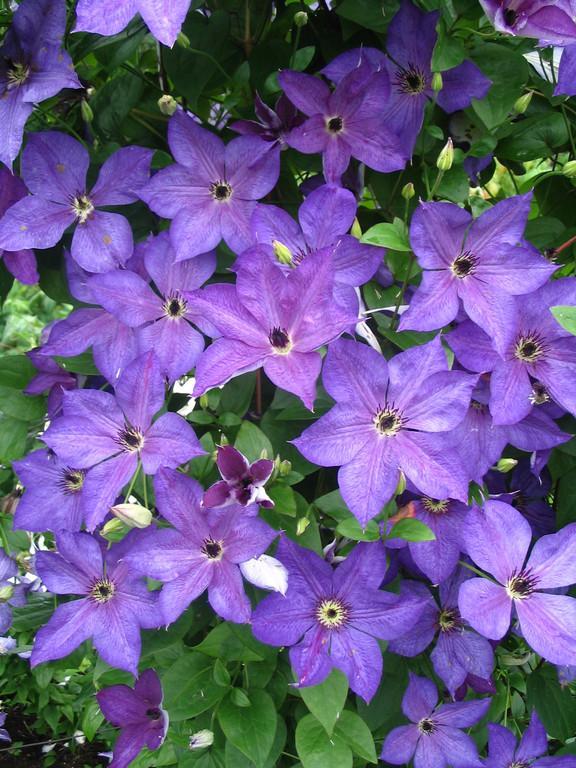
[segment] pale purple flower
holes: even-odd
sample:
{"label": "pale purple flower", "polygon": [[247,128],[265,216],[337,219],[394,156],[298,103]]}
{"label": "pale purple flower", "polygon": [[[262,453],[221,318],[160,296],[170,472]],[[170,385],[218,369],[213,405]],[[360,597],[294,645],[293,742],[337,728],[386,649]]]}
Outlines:
{"label": "pale purple flower", "polygon": [[363,526],[377,515],[394,494],[402,471],[420,492],[437,499],[450,498],[466,501],[468,497],[468,475],[455,452],[449,449],[449,433],[464,419],[476,378],[461,372],[449,370],[440,339],[436,337],[433,341],[398,354],[389,361],[368,346],[353,341],[341,340],[331,345],[324,365],[323,382],[328,394],[336,400],[336,406],[307,429],[293,443],[308,460],[322,466],[339,466],[338,483],[345,502]]}
{"label": "pale purple flower", "polygon": [[422,599],[395,595],[379,589],[385,575],[387,566],[385,550],[381,543],[359,543],[344,562],[335,569],[312,551],[299,546],[286,538],[281,538],[276,555],[288,570],[288,589],[286,595],[274,594],[267,597],[256,607],[252,619],[252,629],[256,638],[269,645],[290,647],[290,659],[299,686],[311,686],[322,682],[335,667],[347,676],[351,690],[369,702],[376,692],[381,678],[383,664],[378,639],[389,640],[399,636],[413,627],[423,608]]}
{"label": "pale purple flower", "polygon": [[182,111],[177,111],[171,119],[168,128],[168,142],[176,163],[163,169],[153,176],[140,195],[154,213],[172,220],[170,237],[179,262],[214,249],[223,239],[234,252],[239,253],[251,244],[250,218],[259,200],[273,189],[279,177],[279,148],[253,136],[240,136],[225,145],[220,138],[199,125],[194,118]]}
{"label": "pale purple flower", "polygon": [[102,166],[96,183],[91,190],[87,189],[87,175],[90,159],[87,149],[75,139],[63,133],[48,131],[30,134],[22,156],[22,177],[31,194],[18,201],[8,210],[0,221],[0,248],[13,251],[25,248],[47,249],[59,242],[68,227],[75,225],[71,249],[72,257],[85,269],[91,272],[104,272],[124,264],[132,256],[133,246],[132,231],[128,220],[120,214],[101,211],[99,207],[130,204],[137,200],[137,192],[147,182],[153,150],[133,146],[121,148],[109,157]]}
{"label": "pale purple flower", "polygon": [[232,504],[238,504],[244,507],[254,504],[258,504],[266,508],[274,507],[274,503],[267,494],[264,487],[272,474],[274,467],[274,461],[267,459],[260,459],[250,464],[244,455],[232,446],[227,445],[218,447],[216,462],[223,480],[217,482],[205,491],[203,498],[203,506],[210,508],[222,507]]}
{"label": "pale purple flower", "polygon": [[546,731],[537,714],[533,710],[528,728],[524,732],[519,743],[515,735],[509,729],[497,724],[489,723],[488,728],[489,739],[488,744],[488,756],[485,762],[485,768],[521,768],[525,766],[532,768],[576,768],[576,756],[568,755],[548,756],[548,743]]}
{"label": "pale purple flower", "polygon": [[479,633],[492,640],[500,640],[508,632],[513,612],[517,616],[521,632],[529,646],[551,663],[565,665],[576,664],[576,600],[564,594],[553,594],[548,591],[570,586],[576,581],[576,524],[568,525],[557,533],[541,537],[527,556],[532,537],[530,525],[518,511],[503,502],[490,500],[485,502],[484,508],[470,511],[465,532],[465,548],[478,567],[490,574],[494,578],[474,578],[464,583],[460,589],[459,606],[461,614]]}
{"label": "pale purple flower", "polygon": [[165,625],[174,622],[198,596],[207,590],[210,604],[215,612],[226,620],[242,624],[251,620],[251,603],[244,590],[240,564],[264,553],[278,533],[257,517],[236,506],[220,510],[206,510],[201,507],[203,489],[197,481],[173,470],[161,469],[155,477],[156,504],[160,514],[175,527],[151,532],[139,543],[125,559],[136,570],[164,583],[159,599],[159,603]]}
{"label": "pale purple flower", "polygon": [[381,757],[385,762],[395,765],[404,765],[413,760],[414,768],[480,768],[483,764],[479,757],[475,743],[462,729],[469,728],[478,722],[487,712],[491,703],[491,699],[475,700],[438,705],[438,692],[434,683],[430,680],[410,673],[408,686],[402,701],[402,711],[412,724],[394,728],[387,736],[384,743]]}
{"label": "pale purple flower", "polygon": [[[35,254],[31,249],[21,249],[14,251],[4,251],[0,250],[0,258],[2,258],[7,269],[16,279],[25,284],[33,284],[38,282],[39,278]],[[0,221],[6,210],[28,194],[25,185],[18,177],[13,175],[6,167],[0,166]],[[0,106],[3,99],[0,95]]]}
{"label": "pale purple flower", "polygon": [[126,685],[117,685],[103,689],[96,694],[100,709],[108,721],[121,729],[118,737],[114,745],[112,762],[108,768],[128,768],[144,747],[153,751],[158,749],[165,740],[169,723],[168,713],[162,708],[163,694],[160,680],[155,670],[147,669],[138,677],[133,689]]}

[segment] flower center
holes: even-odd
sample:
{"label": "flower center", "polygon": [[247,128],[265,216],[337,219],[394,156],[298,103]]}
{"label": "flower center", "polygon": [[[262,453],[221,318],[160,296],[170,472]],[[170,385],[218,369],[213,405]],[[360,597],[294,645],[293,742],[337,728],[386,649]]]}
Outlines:
{"label": "flower center", "polygon": [[461,280],[474,274],[477,263],[477,258],[469,252],[465,252],[456,258],[453,262],[450,268],[454,276]]}
{"label": "flower center", "polygon": [[421,501],[423,506],[425,510],[433,514],[441,515],[447,512],[449,508],[449,500],[435,500],[427,497],[423,497]]}
{"label": "flower center", "polygon": [[520,337],[515,344],[514,355],[519,361],[530,363],[535,362],[544,353],[544,346],[541,340],[535,335],[530,335],[525,337]]}
{"label": "flower center", "polygon": [[74,493],[78,492],[82,489],[85,477],[85,471],[67,468],[62,471],[59,485],[66,494]]}
{"label": "flower center", "polygon": [[415,65],[409,64],[408,69],[400,69],[396,71],[396,78],[395,83],[398,91],[405,94],[412,95],[418,95],[424,92],[427,86],[427,80],[424,71]]}
{"label": "flower center", "polygon": [[232,197],[232,187],[226,182],[222,180],[218,180],[210,185],[210,192],[214,200],[218,202],[224,202],[228,200]]}
{"label": "flower center", "polygon": [[222,541],[217,541],[213,539],[209,538],[204,540],[201,550],[206,556],[209,559],[218,561],[222,559],[223,551],[223,545]]}
{"label": "flower center", "polygon": [[418,722],[418,729],[422,734],[429,735],[436,731],[436,726],[434,722],[429,718],[424,718]]}
{"label": "flower center", "polygon": [[118,441],[124,450],[128,452],[135,452],[141,450],[144,444],[144,437],[142,433],[138,428],[130,427],[120,432],[118,436]]}
{"label": "flower center", "polygon": [[376,429],[382,436],[389,437],[393,436],[399,432],[402,427],[403,422],[401,413],[397,410],[392,408],[385,408],[378,411],[373,420]]}
{"label": "flower center", "polygon": [[550,396],[545,386],[539,382],[534,382],[532,386],[532,392],[529,398],[530,402],[534,405],[541,405],[545,403],[550,401]]}
{"label": "flower center", "polygon": [[345,604],[339,598],[328,598],[322,600],[318,605],[316,609],[316,618],[323,627],[330,630],[341,628],[347,620],[349,611]]}
{"label": "flower center", "polygon": [[507,583],[505,588],[508,595],[511,599],[520,600],[529,597],[535,590],[537,579],[533,576],[529,570],[523,571],[517,573],[513,573]]}
{"label": "flower center", "polygon": [[156,721],[161,719],[162,718],[162,714],[160,709],[158,708],[151,708],[146,711],[146,717],[153,721]]}
{"label": "flower center", "polygon": [[92,213],[94,212],[95,208],[90,199],[85,195],[74,197],[72,204],[72,209],[77,219],[81,224],[85,223]]}
{"label": "flower center", "polygon": [[338,116],[334,116],[326,119],[326,126],[328,131],[333,134],[337,134],[343,131],[343,121],[342,117]]}
{"label": "flower center", "polygon": [[30,66],[23,63],[12,63],[12,66],[8,69],[7,78],[8,90],[12,87],[18,87],[24,84],[30,75]]}
{"label": "flower center", "polygon": [[169,296],[163,306],[163,310],[166,315],[171,318],[178,318],[183,316],[187,310],[187,302],[181,297],[177,295]]}
{"label": "flower center", "polygon": [[459,611],[455,608],[449,608],[441,611],[438,616],[438,626],[441,632],[448,633],[462,628],[463,624]]}
{"label": "flower center", "polygon": [[104,604],[110,601],[113,597],[117,588],[114,583],[108,579],[104,578],[96,582],[93,586],[90,592],[90,595],[97,603]]}
{"label": "flower center", "polygon": [[275,327],[270,331],[268,338],[276,353],[281,354],[288,354],[291,350],[293,345],[285,328]]}

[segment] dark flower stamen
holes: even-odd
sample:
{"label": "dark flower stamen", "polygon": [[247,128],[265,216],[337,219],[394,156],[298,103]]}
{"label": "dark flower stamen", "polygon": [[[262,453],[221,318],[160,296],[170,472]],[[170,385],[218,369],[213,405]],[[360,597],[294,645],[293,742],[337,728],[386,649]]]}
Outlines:
{"label": "dark flower stamen", "polygon": [[339,116],[335,116],[327,119],[326,125],[329,132],[335,134],[340,133],[343,129],[343,119]]}
{"label": "dark flower stamen", "polygon": [[429,718],[423,718],[418,724],[418,730],[423,734],[428,735],[433,734],[436,730],[436,726],[434,722]]}
{"label": "dark flower stamen", "polygon": [[471,252],[464,252],[454,260],[451,266],[451,270],[455,277],[462,279],[473,275],[478,261],[476,257]]}
{"label": "dark flower stamen", "polygon": [[210,185],[210,192],[212,196],[216,201],[221,202],[227,201],[231,198],[232,194],[232,187],[226,182],[222,180],[218,180]]}
{"label": "dark flower stamen", "polygon": [[393,408],[385,408],[378,411],[373,420],[377,431],[382,435],[388,437],[392,436],[398,433],[402,427],[403,421],[401,413],[397,410]]}
{"label": "dark flower stamen", "polygon": [[181,297],[177,295],[173,295],[167,299],[163,306],[163,310],[168,317],[173,318],[177,318],[181,317],[186,313],[187,307],[187,302]]}
{"label": "dark flower stamen", "polygon": [[118,441],[124,450],[130,452],[140,451],[144,444],[144,437],[141,431],[137,428],[130,427],[120,432],[118,437]]}
{"label": "dark flower stamen", "polygon": [[222,558],[223,550],[222,542],[209,538],[204,540],[201,550],[206,556],[208,559],[215,560],[219,560]]}
{"label": "dark flower stamen", "polygon": [[274,327],[270,332],[268,337],[271,344],[277,352],[284,354],[288,353],[292,347],[292,344],[285,328]]}
{"label": "dark flower stamen", "polygon": [[512,574],[506,585],[506,591],[509,597],[513,599],[524,599],[530,596],[535,590],[537,579],[533,576],[529,570],[524,570]]}
{"label": "dark flower stamen", "polygon": [[349,611],[346,605],[339,598],[326,598],[319,603],[316,609],[316,618],[323,627],[331,630],[341,628],[347,620]]}
{"label": "dark flower stamen", "polygon": [[94,584],[90,592],[90,596],[97,602],[101,604],[109,602],[115,594],[116,588],[115,584],[108,579],[101,579]]}
{"label": "dark flower stamen", "polygon": [[78,470],[67,468],[62,471],[62,475],[60,480],[59,485],[66,494],[76,493],[82,489],[85,477],[85,472],[82,470]]}

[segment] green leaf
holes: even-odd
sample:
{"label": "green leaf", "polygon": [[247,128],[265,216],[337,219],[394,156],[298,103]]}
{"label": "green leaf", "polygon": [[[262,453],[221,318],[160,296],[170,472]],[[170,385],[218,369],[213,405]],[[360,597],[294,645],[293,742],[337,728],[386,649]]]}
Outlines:
{"label": "green leaf", "polygon": [[274,456],[274,451],[271,442],[261,429],[251,422],[243,421],[234,444],[237,450],[244,454],[248,459],[251,462],[263,457],[262,455],[264,451],[267,458],[272,459]]}
{"label": "green leaf", "polygon": [[341,671],[334,669],[325,681],[318,685],[300,688],[300,694],[309,710],[323,726],[328,734],[332,734],[335,725],[343,710],[348,691],[348,682],[346,677]]}
{"label": "green leaf", "polygon": [[396,218],[393,223],[385,223],[377,224],[366,231],[361,238],[361,242],[389,248],[396,251],[407,252],[411,250],[408,234],[408,229],[402,220]]}
{"label": "green leaf", "polygon": [[387,538],[399,538],[410,542],[429,541],[435,540],[436,536],[428,526],[416,518],[405,518],[398,521],[392,528]]}
{"label": "green leaf", "polygon": [[209,709],[222,699],[225,694],[226,690],[214,681],[212,666],[210,659],[200,653],[188,652],[176,661],[164,674],[162,680],[165,693],[165,705],[170,714],[171,720],[175,722],[189,719]]}
{"label": "green leaf", "polygon": [[576,307],[572,306],[556,306],[549,308],[555,318],[563,328],[573,335],[576,335]]}
{"label": "green leaf", "polygon": [[343,741],[341,737],[335,734],[330,737],[323,726],[311,713],[302,718],[298,723],[296,729],[296,751],[304,767],[305,768],[352,768],[353,762],[353,756],[350,747]]}
{"label": "green leaf", "polygon": [[367,725],[358,714],[348,710],[344,710],[336,725],[335,734],[343,739],[359,757],[371,763],[377,763],[377,758],[374,741],[371,732]]}
{"label": "green leaf", "polygon": [[273,745],[277,726],[277,715],[274,703],[269,694],[262,690],[255,689],[250,692],[250,707],[239,707],[235,705],[230,696],[223,701],[218,710],[218,720],[227,739],[253,762],[257,768],[263,768]]}
{"label": "green leaf", "polygon": [[528,676],[527,685],[527,710],[535,708],[549,735],[563,742],[572,736],[576,729],[576,699],[567,688],[559,685],[556,667],[546,664]]}

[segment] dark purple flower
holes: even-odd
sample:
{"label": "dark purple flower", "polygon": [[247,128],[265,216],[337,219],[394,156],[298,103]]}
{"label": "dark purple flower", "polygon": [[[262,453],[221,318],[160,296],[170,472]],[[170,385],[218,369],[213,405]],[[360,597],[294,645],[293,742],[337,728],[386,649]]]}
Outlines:
{"label": "dark purple flower", "polygon": [[434,683],[430,680],[410,673],[408,686],[402,701],[402,711],[412,724],[393,729],[386,737],[381,755],[383,760],[394,765],[408,764],[413,758],[414,768],[480,768],[483,764],[478,755],[477,748],[472,738],[461,730],[472,726],[486,714],[490,705],[490,699],[475,700],[437,705],[438,699],[438,692]]}
{"label": "dark purple flower", "polygon": [[153,751],[159,748],[165,740],[169,722],[168,713],[162,708],[163,696],[160,680],[155,670],[147,669],[140,676],[132,689],[126,685],[116,685],[99,691],[96,695],[101,710],[108,721],[121,729],[113,750],[113,759],[108,768],[127,768],[138,755],[143,747]]}
{"label": "dark purple flower", "polygon": [[[435,12],[425,13],[417,8],[408,0],[404,0],[389,26],[386,45],[388,56],[379,50],[371,47],[348,51],[340,55],[321,71],[335,82],[339,82],[349,73],[367,64],[372,71],[382,71],[388,74],[391,84],[391,92],[381,119],[387,127],[397,135],[406,154],[410,157],[423,122],[425,106],[429,99],[433,99],[431,62],[433,50],[437,41],[436,26],[439,14]],[[443,88],[437,95],[437,104],[449,114],[470,106],[472,98],[483,99],[492,84],[471,61],[465,61],[456,67],[442,72]]]}
{"label": "dark purple flower", "polygon": [[[20,150],[25,123],[32,112],[35,104],[54,96],[65,88],[80,88],[81,84],[76,76],[71,58],[61,45],[66,25],[66,0],[24,0],[18,6],[11,25],[0,48],[0,161],[10,168]],[[21,251],[19,246],[9,251]]]}
{"label": "dark purple flower", "polygon": [[[33,284],[38,282],[39,278],[35,254],[32,250],[24,249],[13,251],[4,251],[0,250],[0,256],[9,272],[17,279],[24,284]],[[23,182],[5,167],[0,166],[0,221],[6,210],[28,194]],[[0,106],[3,98],[0,94]]]}
{"label": "dark purple flower", "polygon": [[401,588],[401,594],[410,593],[425,600],[425,607],[415,627],[408,633],[389,643],[388,650],[403,656],[414,657],[422,653],[436,637],[436,643],[430,657],[436,673],[442,680],[453,697],[471,674],[482,680],[490,679],[494,666],[494,656],[491,644],[487,639],[478,634],[462,619],[458,607],[458,592],[463,581],[471,577],[470,572],[461,567],[449,580],[439,586],[439,605],[434,599],[427,587],[417,582],[404,581]]}
{"label": "dark purple flower", "polygon": [[344,77],[333,92],[325,82],[317,77],[289,70],[281,71],[278,76],[281,87],[292,103],[307,116],[307,120],[300,126],[293,129],[285,138],[288,145],[306,154],[322,153],[324,177],[328,183],[338,183],[353,157],[364,163],[369,167],[382,172],[389,172],[404,169],[407,157],[397,136],[389,129],[384,116],[390,89],[388,74],[384,72],[374,72],[368,64],[353,71]]}
{"label": "dark purple flower", "polygon": [[163,233],[138,247],[142,252],[146,270],[158,291],[153,290],[145,279],[135,272],[128,270],[113,270],[104,274],[94,276],[89,283],[93,299],[122,323],[137,330],[136,335],[140,353],[154,351],[159,361],[162,373],[171,383],[192,370],[204,348],[204,339],[192,325],[197,318],[193,301],[188,293],[199,288],[213,274],[216,264],[215,253],[207,253],[185,262],[177,262],[167,233]]}
{"label": "dark purple flower", "polygon": [[377,639],[389,640],[407,632],[415,623],[423,607],[422,600],[411,597],[402,598],[379,589],[387,569],[385,549],[380,543],[360,543],[335,570],[324,560],[310,550],[303,548],[283,537],[278,547],[277,556],[288,570],[288,589],[286,595],[274,594],[267,597],[256,607],[252,619],[253,634],[262,642],[276,646],[290,646],[290,660],[300,686],[311,686],[322,682],[333,668],[338,668],[347,676],[351,689],[367,702],[374,696],[382,675],[382,654]]}
{"label": "dark purple flower", "polygon": [[516,737],[510,730],[500,725],[492,723],[488,724],[489,739],[488,744],[488,756],[484,764],[486,768],[550,768],[576,768],[576,756],[570,755],[548,757],[548,744],[546,731],[535,711],[533,711],[528,728],[524,732],[518,745]]}
{"label": "dark purple flower", "polygon": [[573,42],[576,37],[576,22],[574,18],[574,7],[571,0],[556,0],[552,2],[544,0],[479,0],[487,16],[498,31],[508,34],[525,37],[540,38],[543,45],[565,45]]}
{"label": "dark purple flower", "polygon": [[244,591],[240,564],[263,554],[278,533],[265,523],[238,506],[208,511],[201,508],[203,489],[197,481],[173,470],[162,469],[155,478],[156,503],[159,513],[175,527],[151,532],[127,556],[126,561],[133,568],[164,583],[159,600],[165,625],[174,622],[195,599],[208,589],[208,599],[214,611],[224,619],[239,623],[250,622],[251,604]]}
{"label": "dark purple flower", "polygon": [[331,345],[324,365],[323,382],[327,391],[336,401],[336,406],[306,430],[293,443],[307,459],[321,466],[340,466],[338,481],[345,502],[363,526],[377,515],[394,494],[402,471],[419,491],[433,498],[453,498],[466,501],[468,497],[468,476],[455,452],[449,450],[447,432],[454,429],[464,417],[476,379],[462,372],[450,371],[440,339],[436,337],[432,342],[406,351],[387,361],[373,349],[357,342],[341,340]]}
{"label": "dark purple flower", "polygon": [[250,219],[258,200],[270,192],[277,182],[279,174],[279,149],[256,137],[244,136],[234,139],[226,146],[219,137],[199,126],[194,118],[182,111],[177,111],[171,119],[168,128],[168,142],[176,163],[157,172],[139,195],[156,214],[173,220],[170,230],[170,237],[179,262],[214,249],[223,239],[234,252],[239,253],[251,244]]}
{"label": "dark purple flower", "polygon": [[0,712],[0,740],[10,742],[11,738],[7,730],[3,727],[6,720],[7,714],[3,712]]}
{"label": "dark purple flower", "polygon": [[210,285],[193,295],[196,310],[212,323],[221,335],[200,357],[196,370],[195,396],[222,385],[235,376],[261,367],[274,384],[300,397],[305,405],[312,411],[316,394],[316,383],[321,367],[320,347],[330,342],[356,323],[356,315],[337,304],[333,297],[332,259],[330,253],[322,251],[308,257],[297,269],[284,273],[271,261],[267,253],[256,247],[251,250],[251,259],[245,260],[237,275],[236,285],[224,284]]}
{"label": "dark purple flower", "polygon": [[500,640],[508,632],[513,607],[518,619],[521,631],[527,643],[539,654],[552,663],[562,665],[576,664],[576,599],[563,594],[552,594],[546,591],[569,586],[576,581],[576,524],[568,525],[557,533],[545,536],[538,540],[527,558],[532,536],[530,525],[517,510],[502,502],[490,500],[485,502],[483,510],[474,510],[469,513],[464,536],[466,550],[476,565],[495,578],[473,578],[463,584],[460,590],[459,605],[462,616],[481,634],[493,640]]}
{"label": "dark purple flower", "polygon": [[502,353],[513,336],[516,307],[513,296],[530,293],[544,284],[556,269],[522,239],[530,207],[531,193],[502,200],[474,221],[470,213],[451,203],[421,203],[413,216],[410,231],[411,246],[423,270],[422,281],[400,322],[400,329],[428,331],[443,327],[455,319],[462,305],[469,318],[493,338],[497,349]]}
{"label": "dark purple flower", "polygon": [[82,643],[91,638],[96,649],[106,663],[136,675],[141,647],[140,628],[158,628],[164,622],[158,608],[158,594],[148,591],[145,581],[128,568],[125,557],[133,541],[137,541],[139,532],[134,531],[120,543],[115,545],[105,552],[97,539],[86,533],[60,533],[57,537],[58,552],[39,552],[36,556],[36,564],[39,575],[50,592],[56,595],[75,595],[81,598],[59,605],[46,625],[38,631],[31,657],[32,666],[67,656]]}
{"label": "dark purple flower", "polygon": [[123,30],[135,15],[139,13],[155,38],[165,45],[172,48],[184,22],[192,0],[123,0],[119,2],[115,0],[79,0],[76,10],[77,19],[74,31],[83,31],[96,33],[107,36],[115,35]]}
{"label": "dark purple flower", "polygon": [[255,135],[269,142],[278,142],[282,149],[286,149],[285,137],[288,132],[295,127],[301,125],[304,119],[284,93],[277,99],[274,109],[265,104],[257,92],[255,98],[255,111],[258,121],[248,120],[237,120],[228,127],[232,130],[243,135]]}
{"label": "dark purple flower", "polygon": [[274,461],[267,459],[260,459],[250,464],[244,455],[230,445],[218,446],[216,460],[222,479],[206,490],[203,497],[203,506],[210,508],[222,507],[232,504],[238,504],[244,507],[254,504],[259,504],[267,509],[273,507],[274,503],[267,495],[264,486],[270,478],[274,468]]}
{"label": "dark purple flower", "polygon": [[121,148],[109,157],[102,166],[96,183],[91,190],[87,190],[86,180],[90,159],[88,151],[75,139],[65,134],[49,131],[30,134],[22,156],[22,175],[30,194],[13,205],[0,221],[0,248],[15,250],[26,248],[47,249],[58,243],[67,228],[76,225],[71,248],[72,257],[85,269],[91,272],[104,272],[124,264],[132,256],[133,246],[132,231],[128,220],[119,214],[101,211],[98,207],[130,204],[137,200],[137,191],[147,182],[153,150],[133,146]]}
{"label": "dark purple flower", "polygon": [[146,353],[128,366],[119,379],[113,395],[102,391],[80,390],[65,393],[62,416],[53,421],[41,438],[56,454],[61,461],[78,469],[92,469],[85,478],[81,507],[88,530],[93,530],[103,520],[123,486],[130,480],[141,464],[144,474],[154,475],[161,466],[175,467],[204,452],[189,424],[178,413],[166,412],[152,424],[153,417],[164,405],[165,388],[157,359],[153,353]]}

